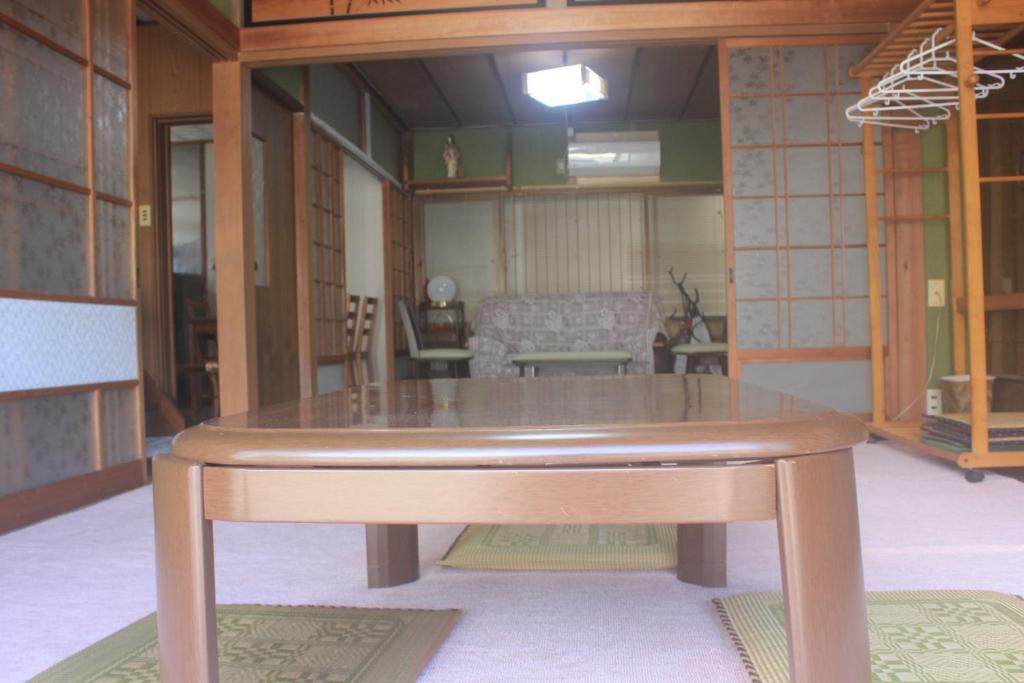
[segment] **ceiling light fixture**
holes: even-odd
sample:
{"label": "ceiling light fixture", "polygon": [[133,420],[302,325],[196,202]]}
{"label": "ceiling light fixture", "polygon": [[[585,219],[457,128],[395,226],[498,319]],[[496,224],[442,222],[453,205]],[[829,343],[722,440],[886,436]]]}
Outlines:
{"label": "ceiling light fixture", "polygon": [[523,89],[526,94],[549,107],[556,107],[603,100],[607,100],[607,81],[584,64],[576,64],[527,73],[523,74]]}

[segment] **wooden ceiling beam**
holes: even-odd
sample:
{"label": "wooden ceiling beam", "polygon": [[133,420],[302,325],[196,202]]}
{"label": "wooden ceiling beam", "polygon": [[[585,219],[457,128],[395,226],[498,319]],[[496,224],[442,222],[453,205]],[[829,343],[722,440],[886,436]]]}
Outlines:
{"label": "wooden ceiling beam", "polygon": [[489,51],[496,48],[529,46],[562,49],[574,46],[659,43],[723,38],[849,34],[884,34],[915,6],[914,0],[716,0],[679,3],[608,5],[585,7],[522,9],[393,16],[352,20],[301,23],[242,28],[240,60],[256,66],[362,59],[379,59]]}
{"label": "wooden ceiling beam", "polygon": [[240,40],[240,31],[237,25],[222,14],[207,0],[139,0],[139,5],[162,25],[172,30],[191,44],[215,59],[233,61],[238,59]]}

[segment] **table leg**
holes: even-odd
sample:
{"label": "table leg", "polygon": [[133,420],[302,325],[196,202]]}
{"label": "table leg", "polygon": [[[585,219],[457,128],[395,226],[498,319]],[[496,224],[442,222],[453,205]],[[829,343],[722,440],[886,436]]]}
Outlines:
{"label": "table leg", "polygon": [[727,585],[726,539],[727,535],[727,525],[723,523],[677,525],[677,576],[680,581],[707,587],[723,587]]}
{"label": "table leg", "polygon": [[158,624],[161,679],[165,681],[190,681],[216,683],[218,676],[217,635],[216,628],[212,522],[204,518],[202,491],[202,466],[165,455],[154,457],[153,464],[157,581]]}
{"label": "table leg", "polygon": [[380,525],[366,525],[367,573],[369,588],[379,588],[390,587],[412,582],[419,578],[418,529],[417,525]]}
{"label": "table leg", "polygon": [[789,650],[790,678],[793,683],[863,683],[870,680],[870,668],[866,610],[852,450],[777,460],[777,516]]}

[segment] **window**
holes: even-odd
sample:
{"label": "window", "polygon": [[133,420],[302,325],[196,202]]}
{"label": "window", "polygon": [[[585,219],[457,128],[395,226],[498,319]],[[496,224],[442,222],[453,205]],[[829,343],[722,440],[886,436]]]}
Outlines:
{"label": "window", "polygon": [[313,261],[315,328],[318,350],[318,364],[338,363],[345,351],[345,318],[346,314],[343,171],[343,151],[337,143],[321,131],[314,129],[312,166],[313,210],[311,217],[314,255]]}

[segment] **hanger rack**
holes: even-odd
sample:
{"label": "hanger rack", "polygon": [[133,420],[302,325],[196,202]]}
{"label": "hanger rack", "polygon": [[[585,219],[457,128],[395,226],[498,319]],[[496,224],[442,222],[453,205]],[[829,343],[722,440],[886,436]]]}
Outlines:
{"label": "hanger rack", "polygon": [[[1019,0],[922,0],[849,74],[860,80],[863,99],[848,110],[849,119],[862,125],[862,145],[871,327],[872,413],[869,430],[925,454],[955,463],[966,470],[968,481],[980,481],[980,468],[1024,467],[1024,450],[1004,451],[991,442],[987,376],[990,368],[986,338],[986,312],[1024,309],[1024,291],[1009,295],[986,295],[985,223],[986,186],[1024,184],[1024,175],[985,175],[979,148],[979,123],[988,119],[1024,120],[1020,106],[1009,97],[996,111],[978,112],[976,103],[1024,72],[1024,4]],[[905,402],[888,391],[899,384],[886,350],[885,307],[882,288],[883,248],[878,239],[878,227],[885,217],[879,216],[876,199],[879,175],[876,136],[872,124],[919,131],[944,121],[947,156],[948,235],[950,254],[952,373],[970,375],[970,446],[968,450],[948,449],[927,442],[922,420],[909,416],[896,420]]]}
{"label": "hanger rack", "polygon": [[[939,28],[893,67],[872,86],[864,97],[846,110],[847,119],[861,126],[868,124],[921,131],[950,118],[952,109],[959,109],[959,93],[955,38],[950,36],[945,28]],[[1019,51],[1009,50],[974,33],[972,39],[975,47],[979,47],[989,56],[1004,55],[1016,63],[1006,67],[987,67],[974,65],[975,80],[974,89],[976,99],[985,99],[994,91],[1005,87],[1007,82],[1024,73],[1024,56]]]}

